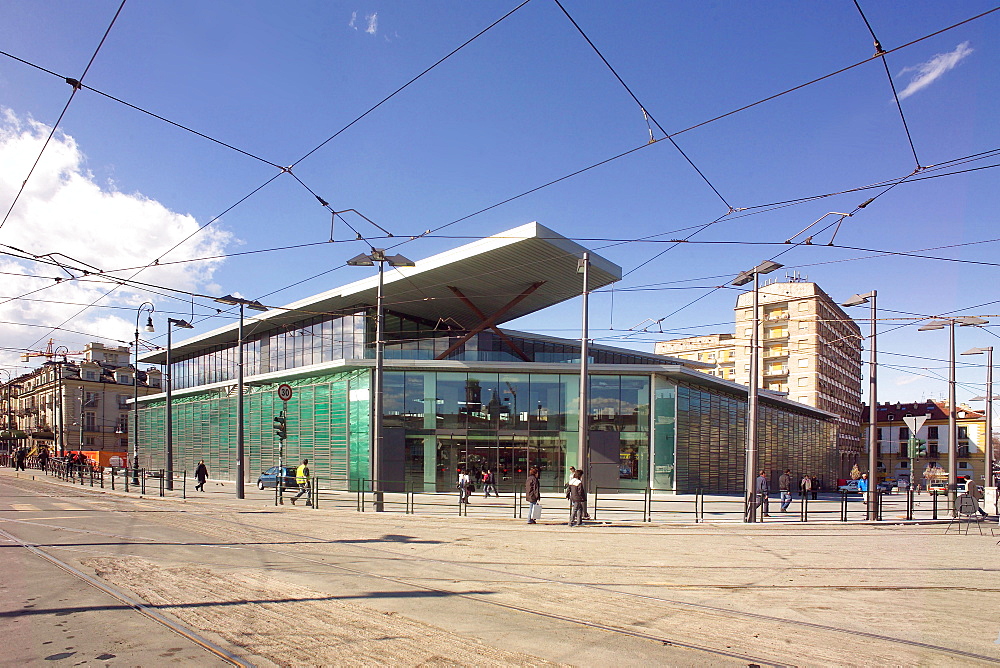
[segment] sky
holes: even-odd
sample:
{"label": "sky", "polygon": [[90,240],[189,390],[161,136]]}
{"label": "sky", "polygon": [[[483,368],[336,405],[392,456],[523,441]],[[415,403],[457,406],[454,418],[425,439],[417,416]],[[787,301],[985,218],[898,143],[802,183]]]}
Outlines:
{"label": "sky", "polygon": [[[535,220],[622,266],[624,280],[591,296],[590,332],[596,342],[650,351],[656,340],[733,330],[734,276],[768,258],[786,266],[769,277],[795,276],[818,283],[835,301],[878,290],[879,401],[919,401],[947,396],[948,331],[916,331],[928,316],[976,315],[991,320],[987,326],[956,328],[956,352],[993,345],[999,331],[997,191],[1000,160],[1000,40],[1000,12],[989,2],[801,2],[528,0],[324,2],[5,0],[0,9],[0,366],[16,375],[38,364],[20,362],[20,353],[54,344],[76,352],[91,341],[124,345],[132,340],[139,305],[154,302],[157,332],[142,339],[163,347],[167,317],[192,320],[195,334],[232,322],[233,313],[200,295],[234,294],[278,306],[368,276],[344,261],[373,247],[391,248],[416,260]],[[507,323],[511,328],[570,338],[579,337],[579,299]],[[958,356],[958,400],[985,394],[985,356]],[[866,335],[871,324],[866,306],[849,309]],[[872,32],[887,55],[876,59]],[[142,282],[115,287],[107,277]]]}

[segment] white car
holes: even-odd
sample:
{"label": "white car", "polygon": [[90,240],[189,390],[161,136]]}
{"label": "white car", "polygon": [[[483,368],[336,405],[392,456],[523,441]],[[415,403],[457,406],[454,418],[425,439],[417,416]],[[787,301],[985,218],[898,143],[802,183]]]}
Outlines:
{"label": "white car", "polygon": [[859,493],[860,491],[858,486],[859,480],[851,480],[844,484],[838,487],[839,492],[844,492]]}

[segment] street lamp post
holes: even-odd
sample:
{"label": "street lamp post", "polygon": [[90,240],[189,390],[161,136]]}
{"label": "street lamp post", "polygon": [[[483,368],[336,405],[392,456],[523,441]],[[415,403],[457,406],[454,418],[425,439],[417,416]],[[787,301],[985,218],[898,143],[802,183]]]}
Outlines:
{"label": "street lamp post", "polygon": [[961,355],[987,354],[987,369],[986,392],[985,396],[972,398],[973,401],[986,400],[986,433],[984,459],[985,467],[985,487],[996,487],[993,472],[992,419],[992,402],[993,398],[992,391],[993,351],[993,346],[982,348],[972,348]]}
{"label": "street lamp post", "polygon": [[134,399],[133,406],[134,416],[132,429],[133,435],[133,484],[139,485],[139,446],[138,405],[138,385],[139,363],[138,359],[139,329],[139,321],[142,313],[147,311],[148,315],[145,331],[154,332],[155,330],[151,316],[155,309],[154,305],[150,302],[143,302],[137,310],[134,337],[134,353],[135,359],[133,383],[134,389]]}
{"label": "street lamp post", "polygon": [[245,306],[255,311],[263,312],[268,309],[258,301],[235,297],[230,295],[214,299],[217,302],[230,305],[238,305],[240,310],[237,347],[238,351],[237,366],[237,443],[236,490],[238,499],[245,499],[244,483],[245,473],[244,459],[245,455],[244,422],[244,361],[243,346]]}
{"label": "street lamp post", "polygon": [[171,336],[172,326],[185,329],[190,329],[194,326],[182,319],[167,318],[166,373],[166,413],[165,417],[166,435],[166,490],[173,490],[173,436],[172,413],[172,368],[171,351],[172,341]]}
{"label": "street lamp post", "polygon": [[955,343],[954,328],[956,323],[962,326],[977,326],[987,324],[988,320],[974,316],[963,316],[959,317],[939,317],[918,328],[918,331],[925,331],[942,329],[947,326],[949,330],[949,380],[948,405],[949,409],[948,438],[948,489],[951,502],[951,513],[954,518],[957,514],[957,411],[955,395],[956,381]]}
{"label": "street lamp post", "polygon": [[868,469],[869,473],[869,482],[867,516],[868,520],[875,520],[877,516],[875,500],[878,489],[877,461],[878,449],[877,426],[877,327],[876,311],[877,291],[873,291],[863,294],[856,294],[841,305],[847,307],[870,303],[870,331],[869,364],[869,427],[868,435],[869,457]]}
{"label": "street lamp post", "polygon": [[578,454],[577,467],[583,471],[584,485],[594,490],[590,483],[591,475],[590,464],[588,415],[589,411],[589,277],[590,260],[588,252],[584,252],[582,257],[578,262],[578,271],[582,276],[583,283],[582,290],[581,352],[580,369]]}
{"label": "street lamp post", "polygon": [[360,254],[347,261],[348,266],[373,266],[378,263],[378,278],[376,304],[375,361],[372,398],[372,435],[370,467],[375,511],[381,513],[384,509],[381,475],[381,461],[383,454],[383,378],[384,356],[384,316],[383,311],[384,265],[388,264],[392,267],[407,267],[414,266],[414,262],[401,255],[386,255],[385,249],[372,249],[370,254]]}
{"label": "street lamp post", "polygon": [[751,358],[746,429],[745,490],[747,502],[745,521],[751,523],[756,522],[755,483],[757,464],[758,438],[757,428],[758,414],[759,362],[760,357],[759,342],[759,275],[773,272],[784,265],[768,260],[753,268],[740,273],[732,283],[733,286],[742,286],[752,281],[754,285],[753,290],[753,328],[751,336]]}

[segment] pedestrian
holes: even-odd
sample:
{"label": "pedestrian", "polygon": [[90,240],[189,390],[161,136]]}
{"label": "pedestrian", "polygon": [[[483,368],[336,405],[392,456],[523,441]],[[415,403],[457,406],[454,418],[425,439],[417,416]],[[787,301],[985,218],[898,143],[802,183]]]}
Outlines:
{"label": "pedestrian", "polygon": [[194,489],[198,491],[204,491],[204,485],[207,480],[208,474],[208,470],[204,460],[200,460],[195,472],[195,476],[198,482]]}
{"label": "pedestrian", "polygon": [[979,503],[981,496],[978,486],[972,476],[970,475],[965,484],[965,493],[972,501],[976,510],[983,518],[987,517],[987,513],[982,508]]}
{"label": "pedestrian", "polygon": [[808,495],[811,489],[812,481],[809,475],[805,474],[800,482],[800,497],[805,500]]}
{"label": "pedestrian", "polygon": [[529,505],[528,514],[528,524],[536,524],[536,520],[540,518],[541,509],[540,502],[540,489],[538,475],[539,471],[537,467],[531,467],[528,473],[525,490],[525,498]]}
{"label": "pedestrian", "polygon": [[491,469],[487,469],[484,474],[483,478],[484,498],[488,498],[491,491],[495,497],[500,497],[495,483],[495,475]]}
{"label": "pedestrian", "polygon": [[296,482],[299,487],[299,491],[297,495],[291,499],[292,505],[295,505],[297,499],[306,494],[306,506],[312,506],[310,491],[310,471],[308,467],[308,459],[304,459],[301,465],[296,468]]}
{"label": "pedestrian", "polygon": [[818,496],[818,492],[820,488],[820,484],[818,478],[815,476],[810,476],[810,484],[811,496],[812,500],[817,500]]}
{"label": "pedestrian", "polygon": [[16,451],[15,460],[15,471],[20,470],[26,470],[25,464],[25,460],[27,455],[27,448],[23,446]]}
{"label": "pedestrian", "polygon": [[790,469],[785,469],[784,473],[780,476],[778,481],[781,503],[780,512],[787,512],[787,510],[792,501],[791,484],[792,478]]}
{"label": "pedestrian", "polygon": [[868,474],[864,473],[858,481],[857,488],[862,497],[862,501],[865,501],[867,499],[867,495],[869,488]]}
{"label": "pedestrian", "polygon": [[577,470],[573,472],[573,476],[567,485],[567,497],[570,501],[570,513],[569,526],[582,526],[584,517],[584,505],[586,494],[582,481],[582,472]]}
{"label": "pedestrian", "polygon": [[458,472],[457,487],[459,491],[459,500],[460,504],[464,503],[469,504],[469,495],[470,493],[469,488],[471,484],[471,479],[468,473],[459,467]]}
{"label": "pedestrian", "polygon": [[762,507],[762,517],[769,517],[768,508],[769,480],[767,479],[765,470],[761,470],[755,481],[755,498],[753,506],[754,512],[758,507]]}

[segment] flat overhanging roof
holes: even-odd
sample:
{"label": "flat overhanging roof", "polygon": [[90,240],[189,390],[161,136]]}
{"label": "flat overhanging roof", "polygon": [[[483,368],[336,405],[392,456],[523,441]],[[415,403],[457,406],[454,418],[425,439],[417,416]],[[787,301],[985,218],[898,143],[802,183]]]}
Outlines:
{"label": "flat overhanging roof", "polygon": [[[441,323],[443,330],[450,325],[469,330],[482,321],[450,288],[456,288],[486,316],[491,316],[537,284],[533,291],[493,321],[498,325],[581,295],[583,278],[577,271],[577,262],[585,251],[590,253],[589,290],[595,290],[621,279],[622,272],[620,267],[544,226],[533,222],[418,261],[414,267],[385,268],[383,302],[385,310],[433,323]],[[370,268],[368,277],[263,313],[248,311],[244,321],[254,323],[254,334],[275,330],[321,314],[347,313],[373,306],[376,302],[378,278],[376,268]],[[172,345],[172,356],[181,357],[211,346],[236,343],[239,325],[234,323]],[[165,349],[141,355],[140,362],[156,364],[166,363]]]}

